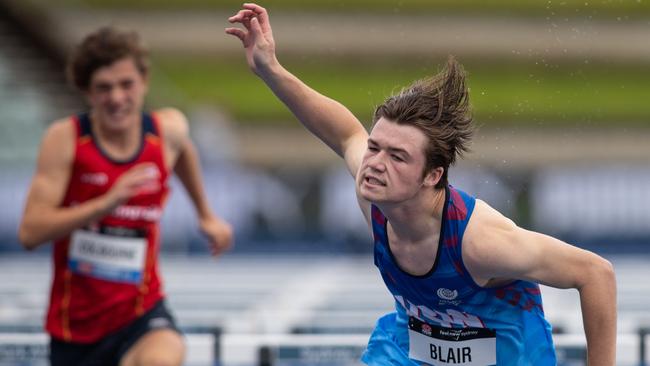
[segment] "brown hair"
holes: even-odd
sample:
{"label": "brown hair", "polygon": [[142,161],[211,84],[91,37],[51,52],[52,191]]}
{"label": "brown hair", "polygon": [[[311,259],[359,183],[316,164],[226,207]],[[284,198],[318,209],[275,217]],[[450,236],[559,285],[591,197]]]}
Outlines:
{"label": "brown hair", "polygon": [[373,119],[374,124],[382,117],[399,124],[413,126],[422,131],[428,138],[428,144],[425,149],[426,163],[423,175],[438,167],[444,168],[444,173],[435,188],[444,188],[448,183],[448,168],[455,163],[456,158],[469,150],[469,143],[475,129],[469,102],[469,94],[465,84],[465,72],[463,68],[454,58],[450,56],[445,69],[433,77],[419,80],[384,101],[375,111]]}
{"label": "brown hair", "polygon": [[70,82],[77,88],[82,91],[87,91],[93,74],[98,69],[112,64],[117,61],[128,57],[132,57],[138,70],[143,76],[147,74],[149,67],[148,52],[140,43],[139,37],[137,33],[132,31],[120,31],[112,27],[102,27],[93,33],[89,34],[75,49],[68,62],[67,69],[67,75]]}

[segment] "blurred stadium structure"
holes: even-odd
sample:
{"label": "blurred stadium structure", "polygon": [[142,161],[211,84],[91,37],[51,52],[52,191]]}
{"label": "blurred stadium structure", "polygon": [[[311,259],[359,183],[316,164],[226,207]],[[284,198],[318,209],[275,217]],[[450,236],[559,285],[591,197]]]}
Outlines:
{"label": "blurred stadium structure", "polygon": [[[189,365],[213,365],[217,359],[228,365],[283,365],[320,364],[346,364],[362,350],[375,319],[393,306],[368,256],[372,247],[354,199],[350,177],[329,151],[304,131],[283,126],[240,125],[216,106],[194,105],[181,89],[162,91],[182,101],[192,123],[192,133],[202,155],[209,198],[218,212],[235,225],[237,243],[233,252],[215,264],[199,255],[207,252],[197,231],[188,200],[176,180],[163,222],[164,254],[168,255],[164,271],[172,307],[190,338]],[[613,260],[618,272],[621,315],[619,345],[620,366],[650,362],[644,352],[650,341],[643,328],[650,325],[648,289],[642,286],[648,274],[644,264],[650,241],[650,116],[647,112],[645,122],[628,125],[625,119],[603,124],[575,123],[529,126],[485,126],[476,137],[472,153],[451,172],[452,184],[478,196],[526,227],[548,233],[601,253]],[[16,230],[40,137],[48,121],[78,111],[84,102],[64,84],[61,62],[68,48],[96,26],[111,23],[138,30],[154,51],[160,54],[186,53],[206,57],[240,54],[239,45],[222,34],[230,10],[173,12],[158,11],[106,10],[78,5],[55,6],[44,1],[0,0],[0,261],[0,365],[21,364],[19,355],[37,365],[46,340],[40,332],[49,279],[47,246],[28,258],[18,254]],[[621,68],[627,63],[647,67],[650,63],[650,28],[644,16],[626,22],[579,17],[557,22],[542,18],[442,14],[412,16],[396,14],[345,14],[340,6],[325,14],[288,12],[274,15],[274,34],[282,42],[280,53],[296,59],[347,55],[351,57],[420,57],[453,53],[469,60],[552,59],[556,61],[595,60]],[[581,365],[584,355],[580,318],[576,296],[545,289],[546,310],[556,329],[566,365]],[[648,99],[650,92],[637,97]]]}

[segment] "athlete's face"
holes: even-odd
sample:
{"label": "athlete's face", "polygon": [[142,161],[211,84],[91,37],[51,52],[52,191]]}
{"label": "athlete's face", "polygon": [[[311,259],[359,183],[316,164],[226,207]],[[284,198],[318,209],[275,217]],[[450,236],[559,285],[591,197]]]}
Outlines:
{"label": "athlete's face", "polygon": [[370,134],[367,149],[357,176],[357,182],[359,193],[364,199],[374,203],[396,203],[405,201],[414,197],[422,187],[434,187],[437,175],[428,174],[423,177],[423,172],[426,162],[424,151],[427,143],[427,137],[416,127],[405,125],[400,125],[389,120],[382,118],[377,121]]}
{"label": "athlete's face", "polygon": [[147,78],[138,69],[132,57],[126,57],[107,66],[97,69],[92,75],[86,95],[95,117],[107,128],[113,130],[120,130],[128,128],[136,123],[140,114],[148,88]]}

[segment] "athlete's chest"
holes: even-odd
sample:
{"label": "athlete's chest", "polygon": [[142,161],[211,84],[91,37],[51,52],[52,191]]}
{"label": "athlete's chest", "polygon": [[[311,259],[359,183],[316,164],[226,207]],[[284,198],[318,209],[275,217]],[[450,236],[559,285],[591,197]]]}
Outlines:
{"label": "athlete's chest", "polygon": [[424,275],[432,271],[438,255],[439,233],[435,233],[425,240],[417,243],[401,241],[389,235],[388,245],[395,261],[399,268],[408,273],[417,276]]}
{"label": "athlete's chest", "polygon": [[82,202],[105,194],[117,183],[122,176],[138,164],[147,163],[153,163],[154,168],[158,170],[159,189],[154,191],[134,195],[127,205],[147,206],[159,206],[167,191],[168,172],[165,166],[162,151],[157,145],[144,144],[138,154],[129,161],[118,162],[109,158],[90,143],[81,144],[77,148],[76,154],[73,164],[72,173],[69,179],[65,204],[69,205]]}

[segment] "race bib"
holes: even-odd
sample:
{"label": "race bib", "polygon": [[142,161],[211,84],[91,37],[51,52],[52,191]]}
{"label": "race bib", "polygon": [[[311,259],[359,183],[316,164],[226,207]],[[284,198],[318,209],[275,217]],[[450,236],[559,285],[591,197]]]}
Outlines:
{"label": "race bib", "polygon": [[75,230],[71,237],[69,252],[69,266],[73,273],[114,282],[139,283],[142,278],[147,248],[147,242],[145,237],[134,230],[122,228],[103,228],[102,232],[94,232],[82,230]]}
{"label": "race bib", "polygon": [[483,366],[496,365],[496,333],[493,329],[481,328],[466,328],[458,329],[438,327],[421,321],[411,316],[409,322],[409,358],[436,366],[446,365]]}

